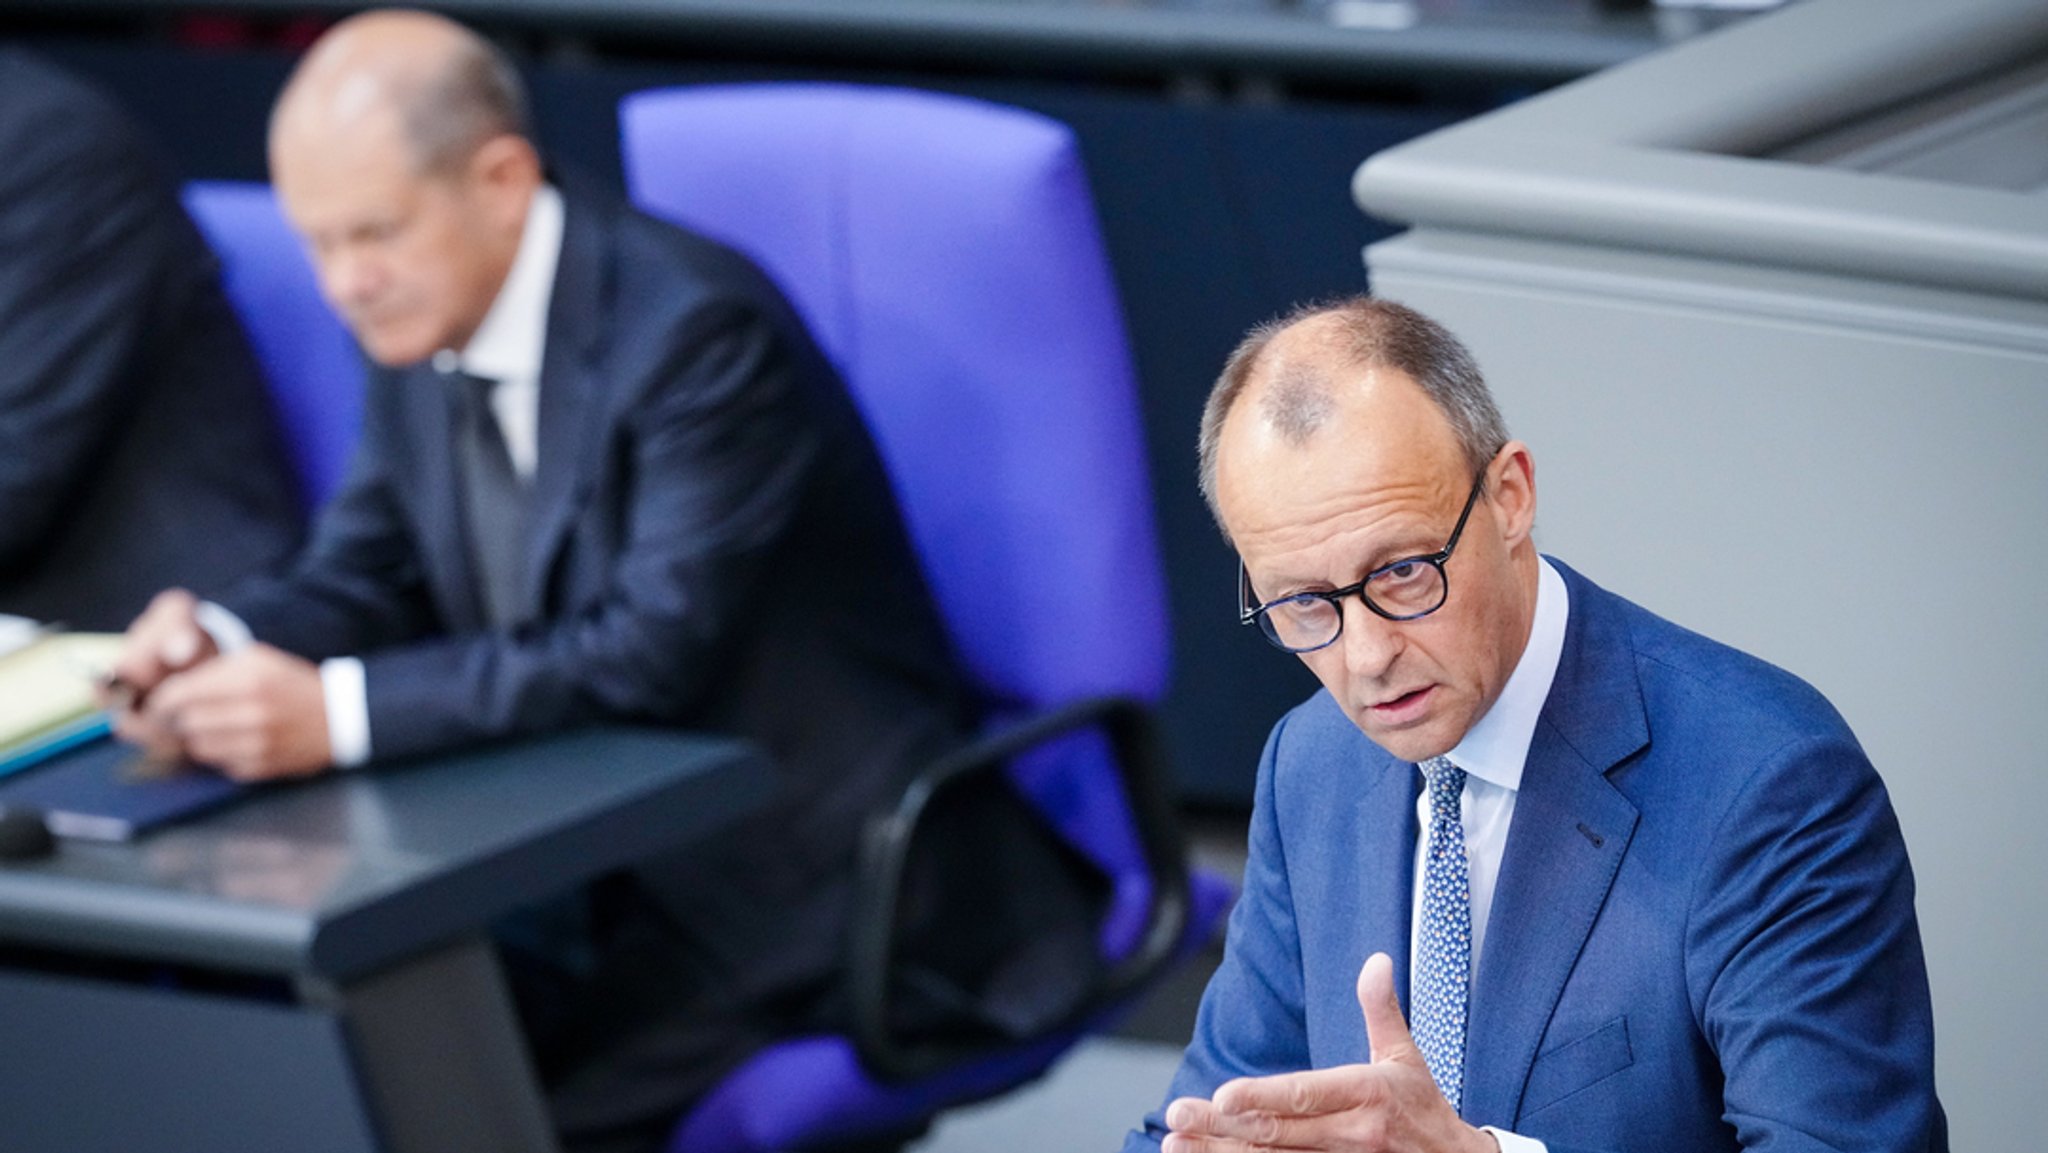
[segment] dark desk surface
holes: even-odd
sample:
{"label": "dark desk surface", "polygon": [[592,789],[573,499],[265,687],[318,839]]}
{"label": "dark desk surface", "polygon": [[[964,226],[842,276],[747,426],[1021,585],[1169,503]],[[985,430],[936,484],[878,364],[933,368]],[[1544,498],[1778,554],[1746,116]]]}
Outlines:
{"label": "dark desk surface", "polygon": [[125,957],[191,963],[245,972],[346,980],[423,949],[475,931],[504,912],[566,891],[584,880],[689,840],[760,802],[773,784],[764,763],[742,742],[649,729],[607,727],[264,790],[224,811],[120,845],[66,843],[47,861],[0,866],[0,940]]}

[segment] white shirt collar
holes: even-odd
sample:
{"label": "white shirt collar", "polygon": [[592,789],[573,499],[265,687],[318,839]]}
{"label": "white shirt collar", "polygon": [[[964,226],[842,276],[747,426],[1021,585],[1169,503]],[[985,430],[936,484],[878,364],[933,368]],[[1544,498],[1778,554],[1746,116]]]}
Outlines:
{"label": "white shirt collar", "polygon": [[1509,790],[1517,791],[1539,716],[1549,693],[1561,658],[1569,607],[1567,585],[1547,560],[1539,557],[1539,582],[1530,636],[1521,657],[1497,700],[1447,756],[1468,774]]}
{"label": "white shirt collar", "polygon": [[537,381],[540,376],[548,316],[564,229],[564,207],[559,191],[549,184],[535,190],[525,221],[520,245],[504,282],[481,324],[462,351],[442,350],[433,357],[434,367],[445,372],[459,368],[473,375],[501,381]]}

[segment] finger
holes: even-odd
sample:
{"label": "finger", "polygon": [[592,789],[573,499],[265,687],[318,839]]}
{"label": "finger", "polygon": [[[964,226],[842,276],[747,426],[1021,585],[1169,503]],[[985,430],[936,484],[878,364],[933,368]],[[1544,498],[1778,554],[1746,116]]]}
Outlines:
{"label": "finger", "polygon": [[130,744],[145,745],[165,735],[163,728],[137,712],[120,712],[113,717],[113,733],[115,737]]}
{"label": "finger", "polygon": [[155,646],[155,655],[165,668],[175,670],[187,667],[198,658],[205,639],[197,621],[197,600],[186,590],[174,589],[160,594],[152,603],[146,615],[153,627],[149,631]]}
{"label": "finger", "polygon": [[261,733],[230,728],[187,740],[185,746],[189,760],[198,765],[215,770],[235,781],[250,781],[263,779],[270,774],[266,756],[267,744]]}
{"label": "finger", "polygon": [[1209,1131],[1215,1111],[1214,1106],[1207,1100],[1191,1097],[1184,1097],[1171,1101],[1164,1114],[1168,1128],[1176,1133],[1203,1134]]}
{"label": "finger", "polygon": [[1271,1147],[1257,1145],[1241,1139],[1224,1137],[1169,1134],[1162,1145],[1162,1153],[1276,1153]]}
{"label": "finger", "polygon": [[255,758],[260,751],[261,734],[210,720],[203,720],[197,724],[178,730],[185,761],[188,766],[214,771],[230,777],[238,776]]}
{"label": "finger", "polygon": [[198,701],[175,713],[174,731],[198,753],[218,751],[228,755],[248,751],[251,742],[262,740],[268,732],[267,715],[259,703],[241,698],[222,698]]}
{"label": "finger", "polygon": [[1169,1105],[1165,1117],[1171,1132],[1163,1143],[1162,1153],[1249,1153],[1250,1145],[1243,1135],[1250,1128],[1243,1118],[1225,1116],[1208,1100],[1190,1097],[1178,1099]]}
{"label": "finger", "polygon": [[147,759],[158,762],[173,762],[184,758],[184,750],[174,733],[133,713],[123,715],[116,725],[115,733],[118,738],[139,748]]}
{"label": "finger", "polygon": [[170,717],[184,714],[199,706],[237,700],[246,696],[239,672],[239,664],[231,657],[166,677],[140,704],[143,715],[162,724],[167,724]]}
{"label": "finger", "polygon": [[126,639],[113,665],[116,676],[139,689],[146,690],[170,672],[196,659],[204,642],[196,622],[194,598],[184,590],[174,589],[158,594],[127,631]]}
{"label": "finger", "polygon": [[1372,1061],[1420,1061],[1420,1055],[1415,1046],[1394,990],[1391,959],[1386,953],[1374,953],[1362,966],[1357,984],[1357,996],[1364,1018]]}
{"label": "finger", "polygon": [[1173,1134],[1182,1140],[1174,1147],[1179,1150],[1198,1150],[1202,1153],[1235,1153],[1242,1150],[1274,1148],[1271,1138],[1278,1122],[1268,1113],[1229,1113],[1213,1107],[1205,1113],[1199,1126],[1187,1128],[1173,1127]]}
{"label": "finger", "polygon": [[1248,1135],[1243,1126],[1226,1119],[1256,1115],[1287,1117],[1315,1116],[1368,1106],[1379,1100],[1379,1087],[1369,1073],[1371,1067],[1357,1064],[1256,1078],[1243,1078],[1226,1083],[1217,1092],[1214,1101],[1217,1131],[1239,1136]]}
{"label": "finger", "polygon": [[115,720],[115,736],[132,745],[142,745],[144,749],[174,738],[169,729],[136,713],[121,713]]}
{"label": "finger", "polygon": [[1254,1153],[1251,1146],[1239,1140],[1198,1134],[1181,1133],[1176,1131],[1168,1134],[1162,1142],[1162,1153]]}
{"label": "finger", "polygon": [[179,717],[178,732],[192,761],[214,768],[234,780],[249,782],[310,775],[325,767],[324,759],[297,751],[289,731],[267,703],[250,697],[197,704]]}
{"label": "finger", "polygon": [[194,620],[186,620],[175,623],[160,642],[158,651],[160,659],[164,666],[173,670],[187,668],[197,660],[204,644],[204,636]]}
{"label": "finger", "polygon": [[[103,684],[106,690],[104,701],[108,706],[132,707],[134,698],[154,687],[167,673],[160,661],[156,645],[147,638],[131,638],[118,653]],[[117,700],[117,689],[125,689],[127,700]]]}
{"label": "finger", "polygon": [[146,697],[136,702],[136,713],[147,726],[174,733],[178,730],[181,715],[201,696],[186,681],[185,676],[173,676],[163,681]]}
{"label": "finger", "polygon": [[1262,1153],[1284,1151],[1327,1153],[1332,1150],[1387,1149],[1388,1124],[1386,1112],[1376,1109],[1360,1109],[1306,1116],[1282,1116],[1261,1112],[1220,1117],[1225,1132],[1201,1135],[1204,1153],[1228,1150]]}

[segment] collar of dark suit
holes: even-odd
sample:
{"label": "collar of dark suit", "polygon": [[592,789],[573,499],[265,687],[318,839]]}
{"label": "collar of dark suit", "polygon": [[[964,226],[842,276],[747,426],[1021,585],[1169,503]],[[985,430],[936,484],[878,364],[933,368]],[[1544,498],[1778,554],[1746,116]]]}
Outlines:
{"label": "collar of dark suit", "polygon": [[570,170],[550,173],[550,179],[561,192],[564,208],[564,229],[547,322],[548,337],[542,372],[544,381],[573,361],[584,361],[596,355],[607,336],[612,318],[609,300],[613,277],[610,239],[614,218],[623,208],[615,196],[597,187],[593,181]]}

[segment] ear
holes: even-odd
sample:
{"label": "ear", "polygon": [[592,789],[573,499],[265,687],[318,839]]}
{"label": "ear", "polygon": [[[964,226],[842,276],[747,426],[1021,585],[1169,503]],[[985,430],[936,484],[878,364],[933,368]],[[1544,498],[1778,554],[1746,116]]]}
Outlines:
{"label": "ear", "polygon": [[1529,538],[1535,517],[1536,503],[1533,457],[1527,445],[1519,441],[1511,441],[1503,446],[1489,466],[1489,505],[1504,542],[1511,550]]}
{"label": "ear", "polygon": [[542,179],[541,166],[537,152],[529,141],[519,135],[503,134],[486,141],[472,154],[468,166],[468,173],[472,186],[486,198],[493,214],[503,213],[504,222],[515,224],[523,222],[530,198]]}

